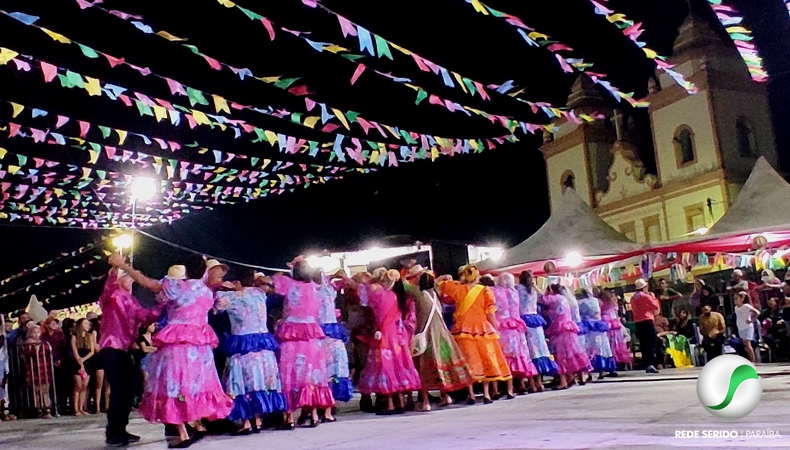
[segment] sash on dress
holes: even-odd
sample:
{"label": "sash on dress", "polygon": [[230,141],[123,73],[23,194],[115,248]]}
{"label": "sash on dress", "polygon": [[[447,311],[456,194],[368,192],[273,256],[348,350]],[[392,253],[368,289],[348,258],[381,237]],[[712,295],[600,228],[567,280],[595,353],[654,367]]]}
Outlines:
{"label": "sash on dress", "polygon": [[478,284],[469,290],[463,300],[459,305],[455,313],[456,316],[460,316],[466,313],[471,307],[474,303],[477,298],[480,294],[486,287]]}

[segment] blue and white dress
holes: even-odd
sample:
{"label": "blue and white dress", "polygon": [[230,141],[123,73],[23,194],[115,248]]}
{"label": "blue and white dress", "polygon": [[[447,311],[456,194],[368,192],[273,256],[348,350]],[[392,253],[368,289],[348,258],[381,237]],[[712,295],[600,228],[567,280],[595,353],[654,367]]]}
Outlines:
{"label": "blue and white dress", "polygon": [[617,364],[612,351],[607,332],[610,328],[609,324],[601,319],[601,311],[598,299],[592,296],[578,300],[579,311],[581,320],[579,324],[580,326],[580,335],[582,346],[586,351],[594,372],[606,373],[615,372],[617,368]]}
{"label": "blue and white dress", "polygon": [[342,325],[337,322],[335,303],[337,292],[331,284],[325,283],[319,287],[317,294],[321,302],[319,317],[320,325],[326,337],[322,341],[322,345],[325,351],[330,388],[336,401],[348,402],[353,395],[353,385],[350,379],[348,357],[345,343],[348,339],[348,332]]}
{"label": "blue and white dress", "polygon": [[216,309],[227,311],[231,324],[231,334],[221,343],[221,349],[228,359],[223,379],[223,385],[227,394],[234,400],[233,408],[228,418],[232,420],[249,420],[258,415],[287,411],[286,400],[282,392],[282,384],[275,352],[278,348],[277,342],[267,327],[266,294],[258,288],[248,287],[241,291],[217,293]]}
{"label": "blue and white dress", "polygon": [[532,360],[540,375],[553,375],[557,373],[558,368],[549,350],[546,340],[544,330],[546,323],[545,319],[538,313],[538,294],[537,289],[533,286],[529,289],[522,284],[518,284],[517,289],[519,296],[519,306],[521,317],[527,325],[527,329],[526,333],[529,350]]}

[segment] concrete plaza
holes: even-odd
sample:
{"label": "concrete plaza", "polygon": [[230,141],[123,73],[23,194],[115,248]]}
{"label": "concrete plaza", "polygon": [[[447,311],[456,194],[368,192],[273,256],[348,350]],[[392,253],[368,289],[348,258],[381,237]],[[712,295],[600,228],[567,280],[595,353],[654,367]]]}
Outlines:
{"label": "concrete plaza", "polygon": [[[358,412],[356,400],[342,406],[337,423],[320,425],[317,429],[299,429],[288,432],[267,430],[258,435],[239,437],[219,436],[206,438],[190,447],[201,450],[216,450],[265,448],[272,449],[341,449],[345,450],[434,449],[602,449],[629,448],[647,449],[670,448],[790,448],[790,365],[771,364],[758,367],[763,383],[763,400],[747,418],[733,422],[718,419],[705,412],[697,399],[695,385],[698,369],[666,370],[654,377],[638,371],[625,373],[621,377],[563,391],[527,395],[511,400],[500,400],[491,405],[456,406],[427,413],[412,412],[401,416],[381,417]],[[104,448],[103,439],[104,415],[79,418],[65,417],[48,420],[29,420],[0,423],[0,449],[40,449],[87,450]],[[135,415],[128,430],[142,436],[142,441],[129,447],[136,450],[166,449],[162,425],[149,424]],[[680,430],[717,430],[738,431],[737,439],[687,439],[674,437]],[[766,438],[749,438],[747,432],[776,432],[782,437]]]}

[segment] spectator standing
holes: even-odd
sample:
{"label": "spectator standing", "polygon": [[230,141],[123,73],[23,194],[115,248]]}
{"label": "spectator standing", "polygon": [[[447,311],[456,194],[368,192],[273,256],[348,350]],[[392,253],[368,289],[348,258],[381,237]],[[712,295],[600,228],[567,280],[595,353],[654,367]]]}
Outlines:
{"label": "spectator standing", "polygon": [[664,318],[669,319],[674,318],[674,308],[675,302],[682,298],[682,294],[675,290],[669,287],[668,281],[662,277],[659,281],[660,296],[659,296],[661,307],[661,314]]}
{"label": "spectator standing", "polygon": [[60,411],[65,411],[67,400],[72,389],[71,375],[67,369],[65,361],[68,355],[68,346],[65,335],[61,329],[59,321],[51,315],[43,322],[43,333],[40,341],[50,344],[54,369],[54,378],[55,390],[57,395],[56,402],[57,409]]}
{"label": "spectator standing", "polygon": [[660,310],[660,306],[658,301],[653,294],[647,291],[648,283],[642,278],[636,280],[635,284],[636,292],[631,300],[631,309],[633,314],[636,330],[637,339],[639,339],[642,358],[646,367],[646,373],[659,373],[655,366],[655,356],[657,341],[657,337],[654,322],[655,316]]}

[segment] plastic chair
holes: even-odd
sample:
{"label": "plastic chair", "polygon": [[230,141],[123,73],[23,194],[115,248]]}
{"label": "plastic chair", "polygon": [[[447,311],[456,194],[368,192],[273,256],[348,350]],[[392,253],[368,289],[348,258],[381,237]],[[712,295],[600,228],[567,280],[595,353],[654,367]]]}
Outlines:
{"label": "plastic chair", "polygon": [[701,346],[702,341],[702,337],[697,324],[693,323],[693,327],[696,339],[697,344],[689,343],[690,350],[692,362],[694,366],[698,367],[703,365],[707,363],[707,357],[704,351]]}

